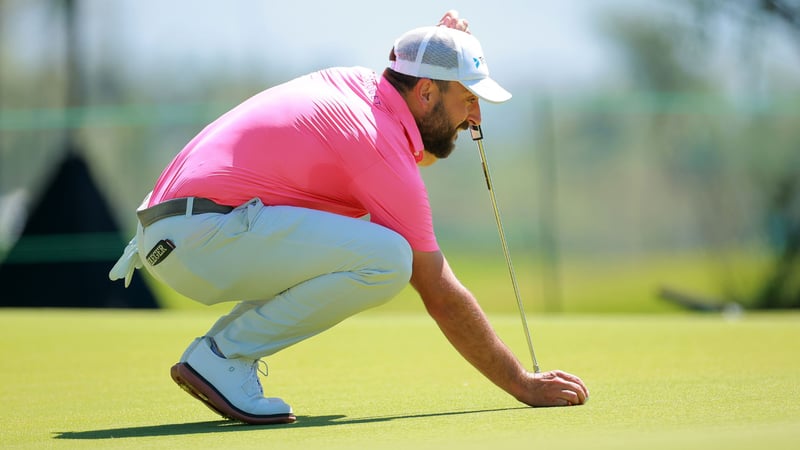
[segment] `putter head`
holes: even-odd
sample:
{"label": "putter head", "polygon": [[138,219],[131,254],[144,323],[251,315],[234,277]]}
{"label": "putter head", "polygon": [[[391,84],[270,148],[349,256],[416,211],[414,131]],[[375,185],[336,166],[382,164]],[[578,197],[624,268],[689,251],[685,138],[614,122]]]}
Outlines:
{"label": "putter head", "polygon": [[482,140],[483,138],[482,131],[480,125],[473,125],[471,126],[470,127],[470,132],[472,140],[475,141]]}

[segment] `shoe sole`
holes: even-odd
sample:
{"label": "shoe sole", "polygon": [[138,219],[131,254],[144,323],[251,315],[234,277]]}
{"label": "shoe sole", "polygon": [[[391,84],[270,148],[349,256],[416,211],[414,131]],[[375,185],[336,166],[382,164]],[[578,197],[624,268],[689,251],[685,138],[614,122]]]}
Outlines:
{"label": "shoe sole", "polygon": [[226,418],[250,424],[262,425],[269,424],[286,424],[295,422],[297,417],[293,414],[255,415],[244,412],[233,405],[187,363],[178,363],[171,367],[171,376],[175,383],[188,393],[205,404],[209,408],[216,413]]}

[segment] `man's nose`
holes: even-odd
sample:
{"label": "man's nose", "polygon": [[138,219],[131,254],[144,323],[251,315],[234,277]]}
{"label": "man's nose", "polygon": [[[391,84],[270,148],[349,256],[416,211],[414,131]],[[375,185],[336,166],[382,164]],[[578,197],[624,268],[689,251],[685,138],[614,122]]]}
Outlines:
{"label": "man's nose", "polygon": [[470,110],[467,119],[470,125],[481,125],[481,114],[480,105],[478,101],[470,106]]}

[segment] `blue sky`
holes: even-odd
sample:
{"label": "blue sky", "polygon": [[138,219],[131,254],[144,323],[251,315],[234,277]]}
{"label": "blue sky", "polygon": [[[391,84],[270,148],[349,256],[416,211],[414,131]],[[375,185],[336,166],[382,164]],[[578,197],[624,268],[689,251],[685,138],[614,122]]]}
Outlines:
{"label": "blue sky", "polygon": [[111,29],[117,32],[134,70],[164,63],[164,59],[189,65],[208,63],[225,65],[232,70],[270,70],[276,67],[299,73],[321,66],[336,65],[362,65],[375,69],[383,69],[392,41],[403,32],[414,27],[435,23],[448,8],[456,9],[471,22],[472,31],[482,43],[493,75],[498,79],[512,83],[521,78],[529,82],[555,82],[591,80],[601,71],[610,71],[608,45],[598,38],[592,24],[597,17],[613,9],[646,9],[652,1],[600,0],[546,1],[540,0],[510,1],[462,1],[454,2],[410,0],[399,3],[369,2],[349,0],[311,2],[305,1],[265,1],[237,0],[224,2],[207,0],[194,1],[120,0],[108,3],[90,0],[89,32],[97,34],[95,39],[89,36],[90,44],[98,54],[109,41],[99,38]]}
{"label": "blue sky", "polygon": [[[618,77],[625,69],[617,51],[599,29],[609,16],[627,15],[656,23],[672,20],[689,20],[678,6],[687,2],[648,0],[513,0],[476,1],[407,0],[401,3],[369,2],[354,0],[321,1],[275,0],[80,0],[85,56],[91,65],[112,59],[132,81],[155,69],[172,74],[190,74],[209,65],[217,66],[234,76],[241,73],[268,74],[270,79],[286,77],[333,65],[361,65],[379,70],[385,67],[388,52],[394,39],[408,29],[436,22],[447,9],[456,9],[471,22],[471,29],[482,43],[493,77],[508,87],[572,89],[600,85]],[[20,58],[31,57],[49,49],[56,52],[60,43],[52,38],[59,17],[55,14],[41,14],[43,9],[52,8],[52,2],[38,1],[16,9],[28,13],[4,19],[5,35],[13,37]],[[785,34],[776,39],[767,39],[761,45],[756,59],[769,58],[773,63],[791,65],[795,74],[800,64],[800,52],[791,47]],[[717,63],[721,74],[734,74],[742,57],[726,49]],[[736,46],[735,37],[727,36],[723,26],[709,31],[721,46]]]}

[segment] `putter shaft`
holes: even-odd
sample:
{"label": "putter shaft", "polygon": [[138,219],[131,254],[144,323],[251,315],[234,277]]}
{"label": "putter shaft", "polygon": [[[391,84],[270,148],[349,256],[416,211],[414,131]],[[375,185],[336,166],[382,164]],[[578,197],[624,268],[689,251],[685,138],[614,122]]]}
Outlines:
{"label": "putter shaft", "polygon": [[481,128],[478,124],[470,127],[471,138],[476,142],[478,147],[483,170],[493,209],[499,236],[516,299],[528,347],[533,364],[534,372],[539,374],[540,370],[536,357],[526,317],[510,255],[505,236],[499,211],[494,192],[487,160],[483,144],[483,137]]}

